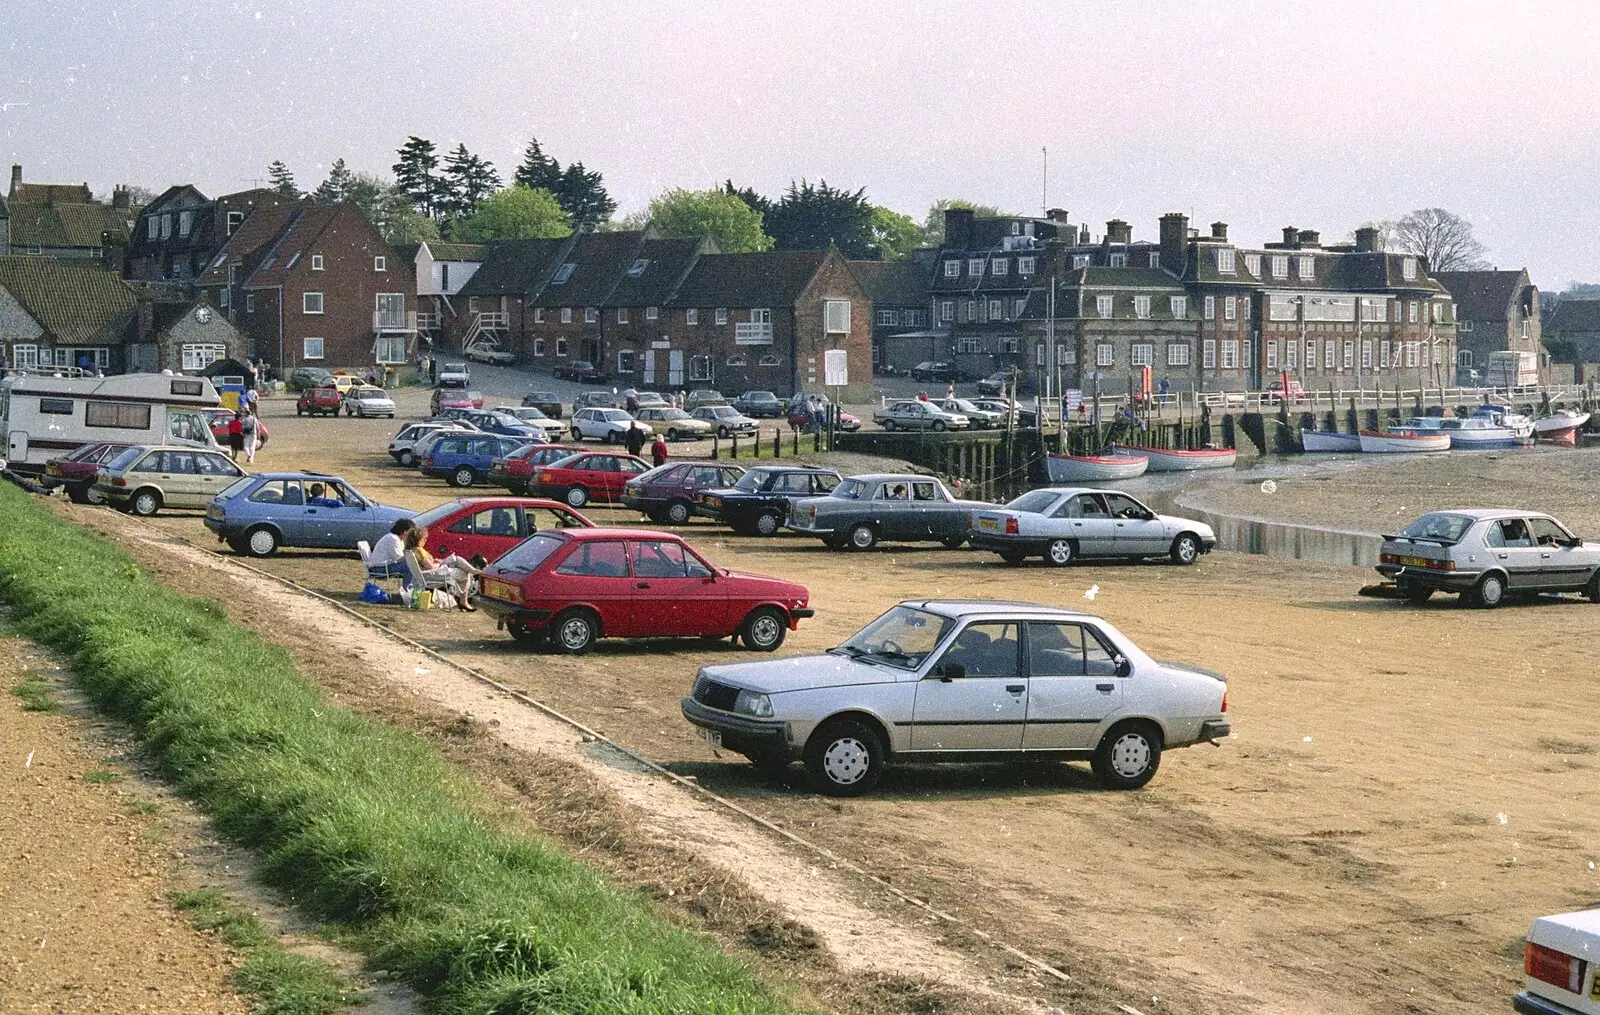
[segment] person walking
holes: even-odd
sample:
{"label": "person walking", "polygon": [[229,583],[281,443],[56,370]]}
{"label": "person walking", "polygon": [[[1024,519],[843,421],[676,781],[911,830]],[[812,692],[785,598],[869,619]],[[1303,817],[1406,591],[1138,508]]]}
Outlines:
{"label": "person walking", "polygon": [[645,433],[638,425],[636,421],[631,421],[625,435],[624,442],[627,452],[637,458],[642,452],[645,442]]}
{"label": "person walking", "polygon": [[659,467],[667,463],[669,456],[669,450],[667,442],[663,435],[657,434],[651,446],[651,455],[654,466]]}
{"label": "person walking", "polygon": [[227,425],[227,440],[232,460],[236,462],[244,448],[243,427],[243,419],[246,414],[243,409],[238,409]]}
{"label": "person walking", "polygon": [[256,451],[258,447],[259,427],[259,419],[252,413],[247,411],[240,413],[239,419],[243,449],[248,464],[253,464]]}

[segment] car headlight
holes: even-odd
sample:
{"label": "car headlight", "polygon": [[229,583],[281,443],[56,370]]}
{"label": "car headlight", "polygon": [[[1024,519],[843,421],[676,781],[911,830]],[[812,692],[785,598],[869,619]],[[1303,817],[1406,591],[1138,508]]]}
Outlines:
{"label": "car headlight", "polygon": [[769,695],[745,690],[740,690],[735,701],[733,711],[758,718],[771,718],[774,714]]}

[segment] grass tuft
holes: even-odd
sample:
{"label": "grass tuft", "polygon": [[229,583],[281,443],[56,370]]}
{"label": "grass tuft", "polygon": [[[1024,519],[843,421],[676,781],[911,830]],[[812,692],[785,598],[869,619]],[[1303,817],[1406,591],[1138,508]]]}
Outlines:
{"label": "grass tuft", "polygon": [[53,684],[37,676],[28,676],[13,686],[12,693],[22,700],[24,711],[55,712],[60,711],[61,706],[56,698]]}
{"label": "grass tuft", "polygon": [[237,989],[255,999],[254,1012],[275,1015],[329,1015],[355,1003],[359,998],[347,979],[326,962],[288,952],[256,917],[236,907],[221,891],[210,888],[175,893],[172,897],[173,906],[187,912],[197,931],[216,933],[231,946],[245,953],[245,961],[233,975]]}
{"label": "grass tuft", "polygon": [[83,779],[87,782],[94,783],[109,783],[121,781],[122,775],[108,770],[100,769],[89,771],[83,775]]}

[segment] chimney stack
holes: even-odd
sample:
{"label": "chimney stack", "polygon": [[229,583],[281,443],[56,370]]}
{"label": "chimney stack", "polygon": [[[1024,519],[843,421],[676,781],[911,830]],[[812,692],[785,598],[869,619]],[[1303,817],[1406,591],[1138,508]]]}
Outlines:
{"label": "chimney stack", "polygon": [[1046,217],[1049,221],[1063,223],[1068,222],[1068,213],[1066,209],[1058,208],[1049,208],[1046,213]]}
{"label": "chimney stack", "polygon": [[112,208],[120,210],[128,210],[131,205],[131,199],[130,188],[124,184],[114,185],[112,196]]}
{"label": "chimney stack", "polygon": [[1106,227],[1106,241],[1110,243],[1125,244],[1130,243],[1132,239],[1131,224],[1119,219],[1108,220]]}
{"label": "chimney stack", "polygon": [[944,213],[945,237],[945,246],[960,249],[969,249],[973,243],[975,214],[971,209],[955,208],[947,208]]}
{"label": "chimney stack", "polygon": [[11,168],[11,195],[14,196],[18,187],[22,182],[22,166],[19,164],[14,164]]}
{"label": "chimney stack", "polygon": [[1299,247],[1308,248],[1316,248],[1320,247],[1320,237],[1316,230],[1298,230],[1297,243]]}
{"label": "chimney stack", "polygon": [[1078,244],[1086,246],[1092,242],[1091,234],[1088,226],[1085,224],[1080,227],[1079,233]]}
{"label": "chimney stack", "polygon": [[1187,216],[1181,213],[1167,213],[1159,219],[1159,249],[1161,266],[1172,272],[1178,272],[1183,262],[1184,250],[1189,231]]}
{"label": "chimney stack", "polygon": [[1299,231],[1293,226],[1283,228],[1282,232],[1283,240],[1283,246],[1288,249],[1298,249]]}
{"label": "chimney stack", "polygon": [[1365,226],[1355,229],[1355,252],[1374,252],[1378,250],[1379,229],[1369,226]]}
{"label": "chimney stack", "polygon": [[1220,241],[1226,241],[1228,237],[1228,227],[1227,223],[1218,221],[1211,224],[1211,238]]}

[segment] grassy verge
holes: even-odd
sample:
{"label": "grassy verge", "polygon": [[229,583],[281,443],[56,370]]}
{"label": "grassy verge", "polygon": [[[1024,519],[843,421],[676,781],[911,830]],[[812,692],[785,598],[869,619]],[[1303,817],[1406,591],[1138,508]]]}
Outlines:
{"label": "grassy verge", "polygon": [[791,1009],[760,987],[749,970],[708,943],[668,925],[639,897],[621,892],[544,842],[508,834],[488,822],[468,780],[417,738],[334,707],[294,670],[288,653],[229,623],[215,602],[178,596],[142,572],[129,556],[97,536],[67,524],[19,490],[0,485],[0,598],[12,605],[19,632],[71,654],[79,681],[98,706],[128,721],[179,791],[206,806],[221,833],[260,852],[264,880],[286,891],[313,916],[335,923],[373,962],[403,978],[444,1013],[697,1013],[781,1013]]}
{"label": "grassy verge", "polygon": [[188,914],[193,925],[202,932],[213,932],[244,955],[244,962],[233,975],[237,988],[254,999],[256,1015],[330,1015],[354,1003],[358,997],[347,980],[325,962],[288,952],[257,918],[233,905],[224,894],[214,888],[175,893],[172,904]]}

